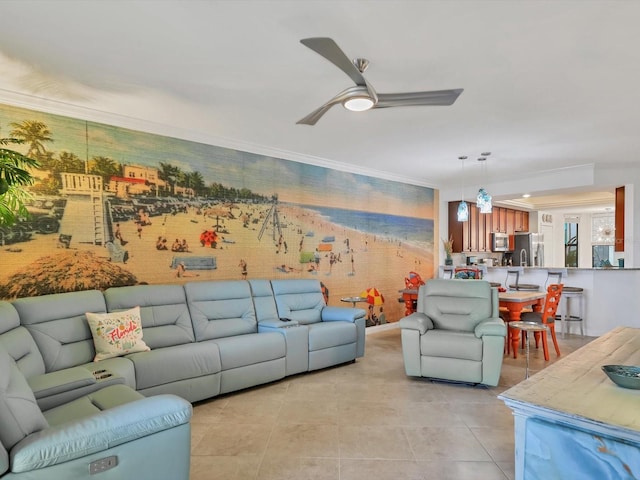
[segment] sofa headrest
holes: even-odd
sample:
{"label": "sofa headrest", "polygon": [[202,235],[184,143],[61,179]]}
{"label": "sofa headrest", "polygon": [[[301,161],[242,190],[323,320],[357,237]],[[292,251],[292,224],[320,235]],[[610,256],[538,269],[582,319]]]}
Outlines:
{"label": "sofa headrest", "polygon": [[[15,362],[0,344],[0,426],[0,441],[6,449],[10,450],[13,446],[32,433],[48,428],[48,424],[37,404],[33,393],[29,387],[25,378],[18,368]],[[0,460],[0,468],[2,465],[2,460]]]}
{"label": "sofa headrest", "polygon": [[0,301],[0,335],[17,327],[20,325],[20,319],[18,313],[12,304],[6,301]]}
{"label": "sofa headrest", "polygon": [[491,298],[492,294],[491,286],[489,282],[482,280],[446,279],[432,279],[427,281],[423,287],[425,295],[430,296],[458,297],[469,298]]}

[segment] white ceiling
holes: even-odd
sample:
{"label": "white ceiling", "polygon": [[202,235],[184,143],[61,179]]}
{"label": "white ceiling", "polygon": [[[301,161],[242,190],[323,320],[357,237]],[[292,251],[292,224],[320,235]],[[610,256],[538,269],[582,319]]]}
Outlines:
{"label": "white ceiling", "polygon": [[[91,119],[110,113],[126,127],[128,118],[147,122],[149,132],[162,125],[179,136],[197,138],[261,153],[278,153],[281,157],[355,170],[437,187],[460,182],[460,155],[469,155],[465,169],[470,182],[484,175],[499,181],[548,170],[585,165],[617,165],[636,162],[640,144],[640,2],[634,1],[381,1],[95,1],[3,0],[0,9],[4,24],[0,30],[0,101],[22,97],[37,103],[39,97],[56,100],[42,105],[74,107]],[[372,63],[364,75],[379,93],[465,88],[455,105],[447,107],[408,107],[351,113],[336,105],[313,127],[295,124],[298,120],[353,83],[346,75],[298,41],[311,36],[333,37],[349,57],[366,57]],[[492,151],[483,173],[475,159],[483,151]]]}

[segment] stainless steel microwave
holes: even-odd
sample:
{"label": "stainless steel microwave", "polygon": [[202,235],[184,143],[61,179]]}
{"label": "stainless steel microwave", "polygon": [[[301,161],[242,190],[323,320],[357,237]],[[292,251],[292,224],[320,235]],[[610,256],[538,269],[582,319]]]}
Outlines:
{"label": "stainless steel microwave", "polygon": [[509,235],[502,233],[491,233],[491,248],[492,252],[505,252],[510,251],[509,244]]}

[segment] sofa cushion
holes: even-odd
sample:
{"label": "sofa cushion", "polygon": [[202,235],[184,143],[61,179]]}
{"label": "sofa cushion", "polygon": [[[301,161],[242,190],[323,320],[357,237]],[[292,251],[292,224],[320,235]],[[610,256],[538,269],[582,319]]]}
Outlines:
{"label": "sofa cushion", "polygon": [[0,440],[6,449],[10,450],[17,443],[29,435],[48,427],[47,422],[36,402],[35,398],[27,383],[25,378],[18,368],[15,362],[4,349],[0,347],[0,426]]}
{"label": "sofa cushion", "polygon": [[125,310],[139,306],[144,332],[144,341],[152,349],[194,342],[195,338],[184,289],[182,285],[138,285],[140,286],[117,287],[107,289],[104,294],[108,312]]}
{"label": "sofa cushion", "polygon": [[106,306],[102,292],[95,290],[90,290],[17,299],[11,302],[19,314],[21,324],[26,327],[33,338],[44,360],[46,372],[54,371],[79,365],[92,361],[95,355],[92,335],[85,316],[85,312],[106,312]]}
{"label": "sofa cushion", "polygon": [[420,344],[422,355],[427,355],[431,357],[442,357],[478,361],[482,361],[483,343],[482,339],[477,337],[472,333],[447,330],[429,330],[426,334],[422,335],[420,340]]}
{"label": "sofa cushion", "polygon": [[44,415],[50,426],[54,426],[61,425],[67,422],[79,420],[84,417],[88,417],[105,410],[137,400],[144,398],[143,395],[124,385],[111,385],[59,406],[45,411]]}
{"label": "sofa cushion", "polygon": [[309,330],[309,351],[315,351],[333,347],[357,342],[357,329],[355,324],[348,322],[320,322],[308,326]]}
{"label": "sofa cushion", "polygon": [[36,344],[31,335],[26,328],[20,325],[20,320],[17,312],[15,308],[11,303],[4,301],[0,301],[0,343],[2,343],[11,357],[15,360],[21,372],[28,378],[37,375],[42,375],[45,371],[45,367],[43,358]]}
{"label": "sofa cushion", "polygon": [[264,333],[241,335],[214,340],[219,347],[222,370],[229,370],[235,368],[242,367],[285,357],[286,353],[285,337],[282,334],[273,332]]}
{"label": "sofa cushion", "polygon": [[179,345],[153,350],[146,352],[129,354],[126,358],[133,362],[136,374],[136,389],[141,390],[178,381],[219,373],[221,369],[220,353],[216,344],[211,342],[199,342],[189,344]]}
{"label": "sofa cushion", "polygon": [[143,340],[143,333],[139,306],[122,312],[102,313],[95,313],[87,312],[86,316],[92,333],[96,354],[93,361],[98,361],[131,353],[151,350]]}
{"label": "sofa cushion", "polygon": [[492,293],[490,283],[480,280],[469,281],[463,280],[451,280],[435,279],[428,282],[420,288],[424,290],[424,295],[420,296],[424,313],[432,320],[436,329],[443,329],[473,332],[477,324],[481,321],[492,316]]}
{"label": "sofa cushion", "polygon": [[191,282],[184,285],[186,295],[195,335],[197,341],[208,340],[252,333],[258,333],[257,324],[250,287],[248,281],[209,281],[205,282]]}
{"label": "sofa cushion", "polygon": [[0,441],[0,475],[1,475],[7,471],[8,471],[9,467],[9,456],[7,451],[4,447]]}
{"label": "sofa cushion", "polygon": [[255,311],[258,323],[265,322],[279,321],[278,313],[270,281],[268,280],[251,279],[249,282],[251,289]]}
{"label": "sofa cushion", "polygon": [[294,280],[273,280],[271,281],[278,312],[279,318],[288,318],[297,322],[301,325],[315,323],[321,321],[321,313],[325,305],[320,282],[316,280],[302,279],[296,279]]}

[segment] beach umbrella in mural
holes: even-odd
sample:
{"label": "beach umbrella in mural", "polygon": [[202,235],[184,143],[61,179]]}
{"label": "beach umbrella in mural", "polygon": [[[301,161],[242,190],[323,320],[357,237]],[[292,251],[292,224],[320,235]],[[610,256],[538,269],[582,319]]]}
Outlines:
{"label": "beach umbrella in mural", "polygon": [[362,298],[366,298],[366,302],[371,305],[376,306],[384,304],[384,297],[375,287],[371,287],[361,293],[360,295]]}
{"label": "beach umbrella in mural", "polygon": [[104,257],[100,257],[89,251],[72,251],[66,250],[61,253],[43,257],[24,267],[21,272],[15,274],[8,278],[6,282],[0,286],[0,298],[10,299],[20,297],[26,297],[93,289],[103,290],[110,287],[134,285],[138,283],[136,277],[128,271]]}

